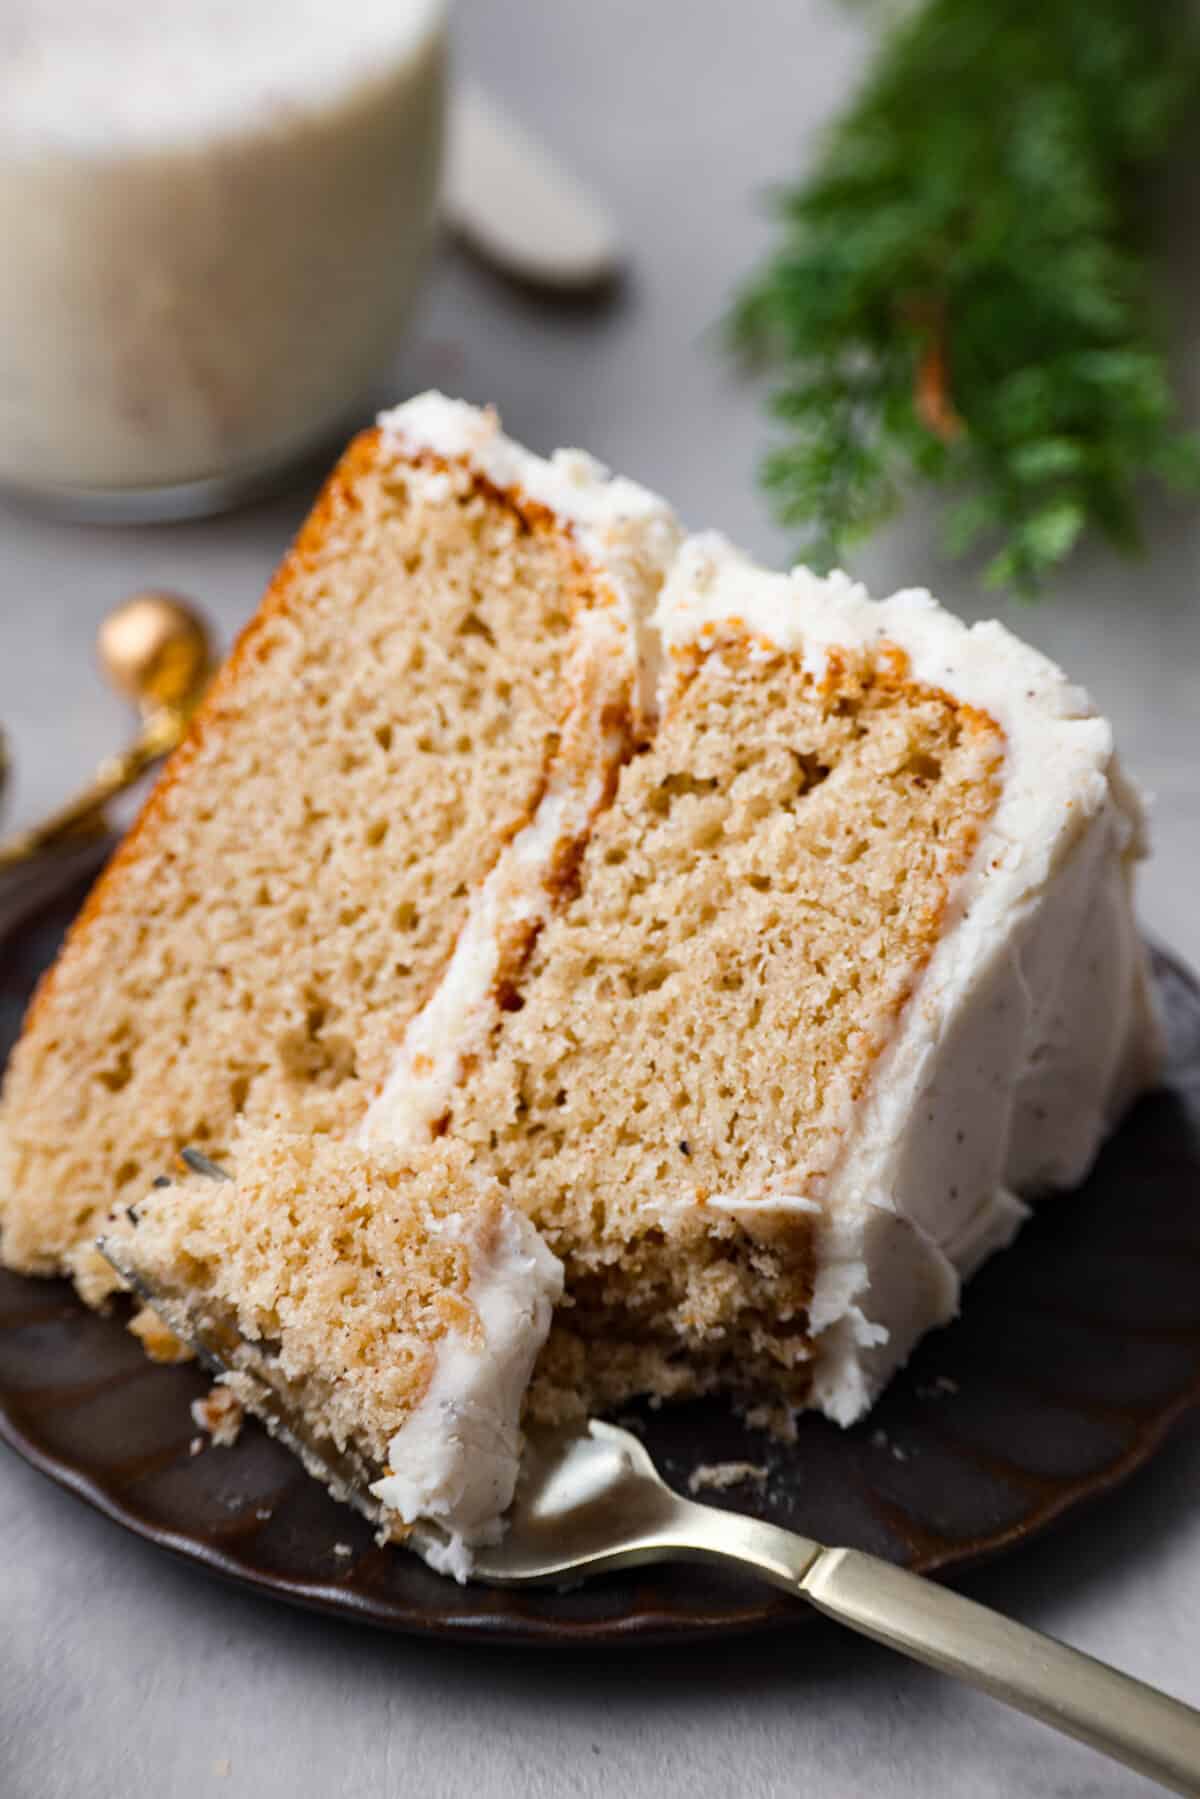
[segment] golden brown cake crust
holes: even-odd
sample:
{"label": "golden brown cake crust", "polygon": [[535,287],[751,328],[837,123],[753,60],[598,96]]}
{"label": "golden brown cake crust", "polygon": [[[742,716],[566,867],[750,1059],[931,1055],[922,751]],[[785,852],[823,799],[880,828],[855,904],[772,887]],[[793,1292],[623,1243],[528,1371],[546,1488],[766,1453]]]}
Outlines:
{"label": "golden brown cake crust", "polygon": [[[328,477],[292,545],[274,573],[252,618],[242,627],[193,718],[184,740],[166,761],[137,816],[92,887],[67,932],[60,953],[39,980],[27,1009],[20,1036],[27,1036],[48,1002],[74,946],[85,937],[96,915],[118,895],[127,867],[155,850],[158,829],[174,786],[185,776],[227,696],[235,692],[244,667],[254,659],[273,622],[293,608],[298,575],[306,563],[322,551],[339,510],[359,507],[358,483],[380,466],[381,432],[377,426],[356,435]],[[564,527],[547,508],[515,489],[501,490],[477,473],[472,479],[477,490],[510,507],[529,530],[559,531]],[[425,451],[414,463],[446,470],[446,460]]]}

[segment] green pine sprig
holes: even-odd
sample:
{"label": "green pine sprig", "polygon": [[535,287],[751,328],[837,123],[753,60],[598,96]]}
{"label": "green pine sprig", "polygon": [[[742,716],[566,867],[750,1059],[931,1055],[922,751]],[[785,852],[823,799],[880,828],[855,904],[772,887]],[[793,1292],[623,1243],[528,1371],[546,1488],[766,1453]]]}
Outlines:
{"label": "green pine sprig", "polygon": [[889,516],[915,477],[950,491],[945,537],[951,553],[989,548],[988,582],[1030,594],[1092,528],[1127,550],[1139,545],[1137,496],[1146,476],[1182,490],[1200,491],[1200,442],[1178,429],[1143,237],[1147,178],[1200,98],[1200,9],[1179,0],[929,0],[888,29],[864,89],[829,135],[812,175],[777,195],[778,246],[740,297],[729,324],[732,342],[774,375],[770,409],[781,430],[762,471],[778,519],[799,531],[803,558],[827,566]]}

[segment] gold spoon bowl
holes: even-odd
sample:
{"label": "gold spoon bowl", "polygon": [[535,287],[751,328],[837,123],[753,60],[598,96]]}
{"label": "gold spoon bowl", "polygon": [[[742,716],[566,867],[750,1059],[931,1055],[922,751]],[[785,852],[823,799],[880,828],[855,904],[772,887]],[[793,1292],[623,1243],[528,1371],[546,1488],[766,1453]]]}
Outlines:
{"label": "gold spoon bowl", "polygon": [[[211,675],[214,658],[209,631],[199,612],[183,596],[165,591],[146,591],[127,598],[102,621],[97,640],[98,657],[109,684],[138,707],[142,723],[136,739],[124,750],[103,760],[85,789],[38,824],[0,842],[0,872],[18,867],[63,844],[104,832],[104,807],[179,744]],[[0,739],[0,789],[6,772],[4,748]]]}

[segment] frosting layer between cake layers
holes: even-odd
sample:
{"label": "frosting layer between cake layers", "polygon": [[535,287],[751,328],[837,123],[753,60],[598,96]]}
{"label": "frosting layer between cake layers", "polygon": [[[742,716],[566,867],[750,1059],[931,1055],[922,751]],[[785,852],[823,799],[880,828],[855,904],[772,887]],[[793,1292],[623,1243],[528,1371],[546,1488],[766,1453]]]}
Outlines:
{"label": "frosting layer between cake layers", "polygon": [[617,774],[653,704],[655,657],[649,649],[651,609],[683,535],[672,511],[658,496],[609,470],[582,451],[560,450],[547,461],[505,437],[495,414],[429,391],[379,416],[383,446],[407,457],[431,456],[449,468],[410,468],[408,481],[436,489],[455,478],[481,479],[514,501],[543,509],[568,531],[597,580],[596,604],[574,620],[576,643],[567,675],[568,697],[561,740],[533,818],[517,832],[476,894],[443,980],[408,1028],[392,1069],[361,1124],[360,1139],[414,1149],[427,1141],[473,1059],[484,1053],[498,1018],[505,981],[519,969],[522,953],[553,910],[564,872],[585,841],[595,818],[612,794]]}
{"label": "frosting layer between cake layers", "polygon": [[840,1423],[858,1419],[925,1331],[955,1315],[962,1284],[992,1251],[1008,1243],[1029,1211],[1021,1196],[1080,1180],[1123,1106],[1152,1075],[1159,1053],[1159,1032],[1131,903],[1131,866],[1144,852],[1143,810],[1115,760],[1111,728],[1054,664],[993,621],[968,628],[919,590],[876,602],[842,573],[822,579],[801,567],[783,576],[761,571],[713,534],[686,543],[662,592],[655,621],[667,652],[698,646],[718,653],[722,635],[746,633],[796,653],[819,675],[834,649],[894,645],[905,654],[910,677],[992,717],[1007,739],[1000,798],[968,869],[954,890],[942,934],[851,1121],[839,1160],[817,1193],[798,1192],[786,1176],[757,1203],[820,1215],[810,1328],[814,1342],[812,1403]]}

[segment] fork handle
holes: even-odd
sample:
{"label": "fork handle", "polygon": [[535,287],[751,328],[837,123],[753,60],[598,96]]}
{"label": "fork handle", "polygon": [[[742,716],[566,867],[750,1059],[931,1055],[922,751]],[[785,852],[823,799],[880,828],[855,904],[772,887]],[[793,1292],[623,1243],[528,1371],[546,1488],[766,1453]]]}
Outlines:
{"label": "fork handle", "polygon": [[1179,1794],[1200,1796],[1200,1712],[1072,1648],[1006,1618],[939,1585],[859,1551],[833,1548],[819,1554],[799,1584],[813,1606],[842,1624],[971,1685],[1104,1752]]}

